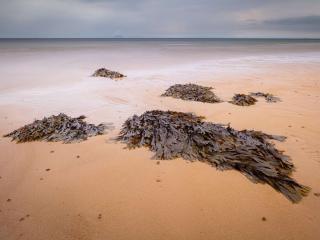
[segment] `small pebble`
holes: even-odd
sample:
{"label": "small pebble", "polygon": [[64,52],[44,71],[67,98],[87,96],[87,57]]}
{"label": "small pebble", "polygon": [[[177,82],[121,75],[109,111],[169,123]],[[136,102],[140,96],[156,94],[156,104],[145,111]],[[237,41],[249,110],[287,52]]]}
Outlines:
{"label": "small pebble", "polygon": [[51,152],[50,150],[50,153],[54,153],[53,149]]}
{"label": "small pebble", "polygon": [[26,219],[23,217],[19,219],[19,222],[24,221]]}
{"label": "small pebble", "polygon": [[48,168],[44,171],[50,171],[52,169]]}
{"label": "small pebble", "polygon": [[262,221],[266,221],[267,220],[266,217],[262,217]]}
{"label": "small pebble", "polygon": [[41,176],[40,180],[42,181],[43,179]]}
{"label": "small pebble", "polygon": [[98,219],[101,219],[102,218],[102,214],[99,214],[98,217]]}
{"label": "small pebble", "polygon": [[80,158],[80,156],[78,155],[75,157]]}
{"label": "small pebble", "polygon": [[320,192],[318,192],[313,194],[315,195],[313,196],[320,197]]}
{"label": "small pebble", "polygon": [[161,180],[159,179],[157,179],[156,182],[161,182]]}
{"label": "small pebble", "polygon": [[11,202],[12,201],[9,197],[9,199],[7,199],[7,202]]}
{"label": "small pebble", "polygon": [[156,164],[159,165],[160,163],[160,161],[157,161]]}
{"label": "small pebble", "polygon": [[289,125],[287,126],[290,128],[293,126]]}

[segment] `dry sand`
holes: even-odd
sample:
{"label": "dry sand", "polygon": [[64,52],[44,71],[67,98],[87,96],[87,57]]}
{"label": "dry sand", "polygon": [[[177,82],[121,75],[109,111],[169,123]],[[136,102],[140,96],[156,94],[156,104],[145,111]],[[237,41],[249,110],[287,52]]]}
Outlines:
{"label": "dry sand", "polygon": [[[16,144],[5,138],[0,138],[0,239],[40,239],[115,239],[253,239],[320,239],[320,198],[313,194],[320,191],[320,91],[320,64],[285,63],[279,64],[263,63],[256,66],[255,71],[215,75],[207,74],[196,79],[196,83],[214,87],[216,94],[224,100],[228,100],[236,93],[247,93],[251,91],[264,91],[272,93],[280,97],[283,102],[268,104],[261,98],[256,105],[248,107],[239,107],[226,102],[217,104],[207,104],[160,97],[160,95],[175,79],[153,88],[149,85],[130,83],[130,77],[121,82],[111,83],[108,90],[100,88],[94,93],[109,104],[93,111],[87,111],[88,120],[95,123],[106,120],[115,123],[115,129],[107,135],[92,138],[88,141],[76,144],[47,143],[43,142]],[[153,154],[145,149],[126,150],[122,144],[116,143],[109,139],[117,135],[122,122],[133,113],[139,114],[152,109],[186,111],[205,116],[208,121],[231,124],[236,129],[255,129],[270,133],[288,136],[287,142],[275,144],[292,158],[297,170],[294,175],[298,182],[312,187],[312,192],[298,204],[293,204],[280,194],[267,185],[254,184],[241,174],[235,171],[219,171],[205,164],[197,162],[190,163],[180,159],[158,162],[150,159]],[[51,112],[56,113],[60,108],[52,110],[32,107],[26,104],[13,104],[9,102],[0,107],[0,135]],[[167,76],[153,75],[150,79],[162,81]],[[180,82],[195,82],[195,79],[181,78]],[[76,110],[70,114],[78,115]]]}

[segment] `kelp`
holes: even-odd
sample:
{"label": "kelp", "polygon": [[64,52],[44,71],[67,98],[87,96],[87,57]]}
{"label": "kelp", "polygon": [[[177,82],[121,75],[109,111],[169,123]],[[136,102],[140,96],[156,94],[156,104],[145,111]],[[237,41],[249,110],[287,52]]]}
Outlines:
{"label": "kelp", "polygon": [[127,77],[124,74],[114,71],[106,69],[107,68],[101,68],[97,70],[96,70],[92,76],[97,77],[102,77],[114,79],[118,79],[120,78]]}
{"label": "kelp", "polygon": [[294,167],[289,156],[284,155],[282,151],[276,149],[274,144],[270,140],[284,141],[286,137],[266,134],[260,131],[246,130],[239,131],[225,125],[206,122],[203,118],[190,113],[153,110],[155,111],[148,111],[139,116],[135,115],[125,121],[117,140],[126,144],[128,148],[146,147],[155,153],[154,158],[159,159],[172,159],[180,157],[186,160],[196,160],[210,164],[220,170],[227,170],[231,169],[239,171],[251,180],[256,183],[268,184],[276,190],[280,192],[291,201],[295,203],[299,202],[303,197],[307,195],[310,189],[298,183],[291,177]]}
{"label": "kelp", "polygon": [[230,102],[231,103],[235,105],[243,106],[247,106],[254,105],[257,101],[256,99],[249,95],[243,94],[235,94]]}
{"label": "kelp", "polygon": [[4,135],[4,137],[11,137],[12,141],[16,141],[19,143],[35,141],[41,141],[56,142],[60,141],[64,143],[80,142],[86,140],[90,137],[104,134],[106,129],[110,128],[110,126],[103,124],[96,125],[92,124],[89,124],[84,121],[85,117],[83,115],[79,117],[75,118],[70,117],[65,114],[61,113],[58,115],[53,115],[49,117],[45,117],[41,120],[36,120],[32,123],[24,126],[8,134]]}
{"label": "kelp", "polygon": [[281,99],[280,98],[273,95],[274,94],[259,92],[252,92],[251,91],[250,96],[257,97],[261,97],[265,98],[266,102],[273,103],[281,101]]}
{"label": "kelp", "polygon": [[161,96],[177,98],[178,99],[186,100],[191,101],[195,101],[207,103],[217,103],[222,102],[211,90],[214,88],[210,87],[206,87],[189,83],[191,84],[176,84],[168,88]]}

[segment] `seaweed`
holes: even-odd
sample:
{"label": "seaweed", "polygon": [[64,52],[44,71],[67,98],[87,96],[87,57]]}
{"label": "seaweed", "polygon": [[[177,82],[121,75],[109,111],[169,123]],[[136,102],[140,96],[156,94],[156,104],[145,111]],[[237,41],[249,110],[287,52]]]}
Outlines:
{"label": "seaweed", "polygon": [[111,127],[104,124],[95,125],[93,124],[89,124],[84,121],[85,117],[83,115],[77,118],[72,118],[62,113],[58,115],[53,115],[49,117],[45,117],[41,120],[36,120],[32,123],[24,126],[8,134],[4,135],[4,137],[11,137],[12,141],[16,141],[19,143],[35,141],[41,141],[56,142],[61,141],[64,143],[80,142],[81,141],[87,140],[88,137],[104,134],[105,130]]}
{"label": "seaweed", "polygon": [[204,118],[188,113],[155,110],[153,111],[148,111],[139,116],[135,115],[125,121],[123,125],[120,133],[116,140],[125,143],[129,149],[139,147],[146,147],[155,153],[154,158],[163,160],[168,159],[172,159],[180,157],[186,160],[196,160],[210,164],[220,170],[226,170],[233,169],[239,171],[255,183],[268,184],[276,190],[280,192],[291,201],[295,203],[299,202],[302,198],[308,194],[311,188],[301,185],[289,176],[294,172],[294,167],[289,156],[284,155],[282,151],[276,149],[274,145],[270,140],[284,141],[286,138],[282,136],[270,135],[259,131],[247,130],[238,131],[228,126],[204,121]]}
{"label": "seaweed", "polygon": [[243,106],[247,106],[254,105],[257,101],[256,99],[249,95],[243,94],[235,94],[232,99],[232,101],[228,101],[231,103],[235,105]]}
{"label": "seaweed", "polygon": [[188,83],[190,84],[176,84],[168,88],[161,96],[177,98],[178,99],[186,100],[191,101],[195,101],[207,103],[217,103],[222,102],[211,90],[214,88],[210,87],[206,87],[194,84]]}
{"label": "seaweed", "polygon": [[251,91],[250,96],[259,97],[264,97],[266,101],[266,102],[271,103],[273,103],[281,101],[281,99],[280,98],[273,95],[274,94],[259,92],[252,92]]}
{"label": "seaweed", "polygon": [[115,79],[126,77],[125,75],[115,71],[109,70],[105,68],[101,68],[97,70],[96,70],[92,76],[97,77],[104,77],[108,78]]}

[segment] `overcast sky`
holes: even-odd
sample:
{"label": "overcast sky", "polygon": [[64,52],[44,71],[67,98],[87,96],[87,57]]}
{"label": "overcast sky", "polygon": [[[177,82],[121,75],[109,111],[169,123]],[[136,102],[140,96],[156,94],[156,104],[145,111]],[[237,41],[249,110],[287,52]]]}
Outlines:
{"label": "overcast sky", "polygon": [[320,38],[320,0],[0,0],[0,37],[303,37],[313,37]]}

